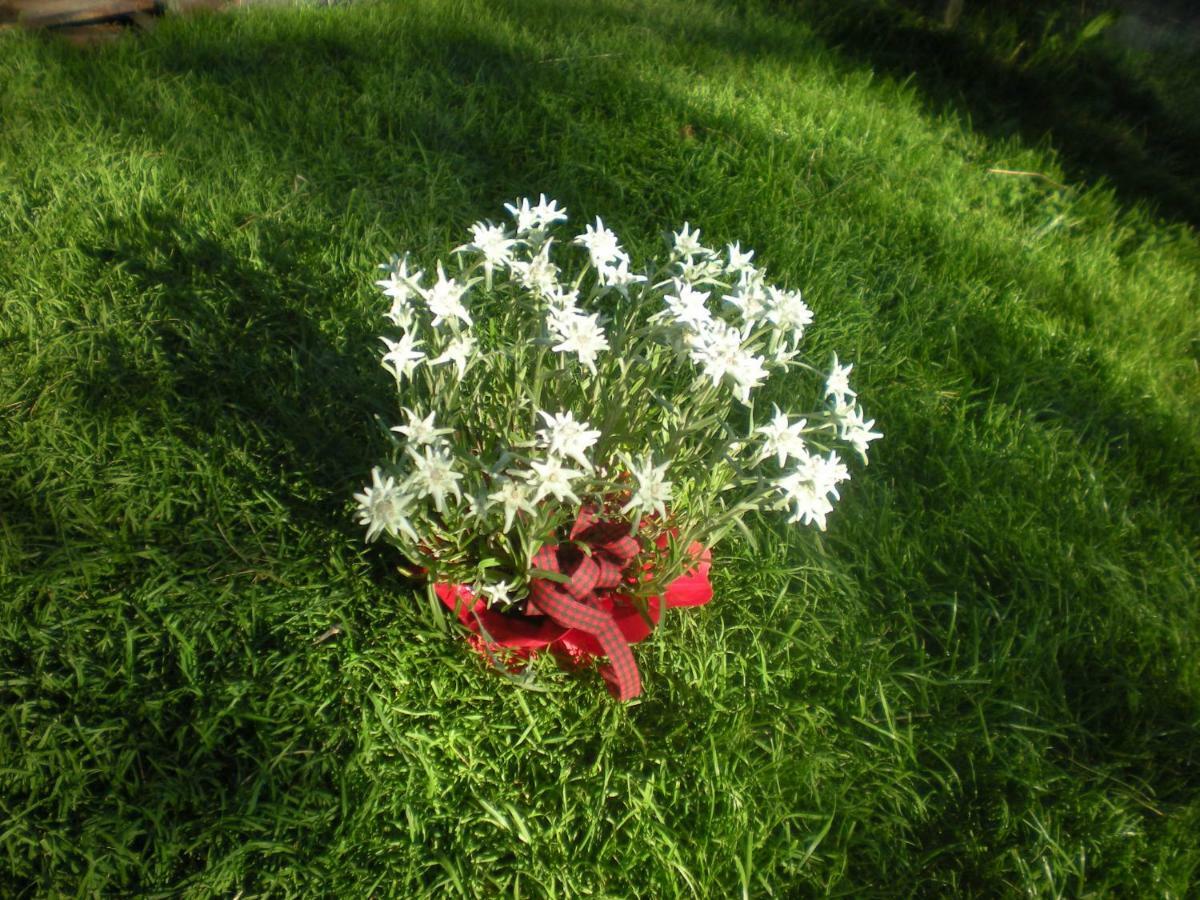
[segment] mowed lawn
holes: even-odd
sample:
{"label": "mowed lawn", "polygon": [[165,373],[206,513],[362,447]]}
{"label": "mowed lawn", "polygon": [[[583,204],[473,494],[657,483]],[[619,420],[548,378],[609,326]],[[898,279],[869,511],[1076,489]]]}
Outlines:
{"label": "mowed lawn", "polygon": [[[1064,168],[1053,143],[974,131],[967,113],[835,46],[798,12],[685,0],[421,0],[305,9],[254,9],[162,23],[155,31],[88,52],[26,34],[0,33],[0,891],[5,896],[359,897],[1186,896],[1200,884],[1200,250],[1194,227]],[[572,677],[540,660],[533,691],[500,679],[441,621],[385,548],[364,545],[351,500],[385,450],[375,419],[394,424],[399,404],[378,359],[383,322],[375,265],[404,250],[428,264],[506,202],[543,191],[566,205],[576,229],[600,214],[640,263],[686,220],[714,245],[739,240],[781,283],[803,289],[817,317],[805,345],[820,366],[837,350],[883,438],[821,533],[765,518],[715,550],[715,602],[677,615],[636,652],[647,689],[635,703],[615,704],[594,672]]]}

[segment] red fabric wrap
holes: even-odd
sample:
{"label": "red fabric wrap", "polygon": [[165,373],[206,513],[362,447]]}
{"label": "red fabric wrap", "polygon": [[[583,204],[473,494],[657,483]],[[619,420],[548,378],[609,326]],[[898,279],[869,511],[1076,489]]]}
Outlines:
{"label": "red fabric wrap", "polygon": [[[485,599],[475,596],[466,585],[435,584],[436,594],[474,634],[470,636],[477,649],[490,655],[499,650],[514,651],[521,658],[547,647],[577,663],[601,655],[609,659],[600,669],[614,695],[623,700],[638,696],[641,688],[640,676],[630,646],[649,635],[661,616],[660,597],[649,597],[646,616],[626,597],[617,591],[622,582],[637,580],[624,572],[641,550],[628,522],[600,520],[593,508],[584,506],[570,531],[570,542],[542,547],[531,560],[531,568],[569,576],[565,583],[546,578],[532,578],[529,609],[525,615],[506,614],[488,608]],[[662,599],[668,607],[701,605],[711,600],[712,590],[708,578],[710,553],[695,543],[688,548],[697,566],[667,586]],[[660,549],[667,546],[668,536],[661,534],[655,542]]]}

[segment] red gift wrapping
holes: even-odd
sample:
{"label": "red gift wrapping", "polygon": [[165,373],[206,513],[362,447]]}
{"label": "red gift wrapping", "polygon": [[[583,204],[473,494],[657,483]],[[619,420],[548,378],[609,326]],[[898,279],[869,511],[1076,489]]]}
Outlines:
{"label": "red gift wrapping", "polygon": [[[711,554],[696,542],[687,548],[697,565],[668,585],[661,597],[648,597],[645,617],[631,599],[618,590],[620,583],[634,580],[624,571],[639,549],[627,523],[600,521],[589,507],[583,508],[572,530],[570,544],[544,546],[534,557],[532,567],[569,575],[569,583],[533,578],[528,615],[504,613],[489,609],[485,599],[477,596],[467,585],[435,584],[436,595],[471,632],[469,639],[477,650],[490,657],[501,655],[521,660],[548,649],[565,662],[581,665],[599,658],[607,658],[600,671],[619,700],[629,699],[640,694],[640,677],[628,645],[644,640],[661,619],[661,604],[672,607],[705,605],[713,597],[709,576]],[[660,535],[655,543],[661,549],[667,546],[668,535]],[[588,544],[590,555],[578,550],[577,543]]]}

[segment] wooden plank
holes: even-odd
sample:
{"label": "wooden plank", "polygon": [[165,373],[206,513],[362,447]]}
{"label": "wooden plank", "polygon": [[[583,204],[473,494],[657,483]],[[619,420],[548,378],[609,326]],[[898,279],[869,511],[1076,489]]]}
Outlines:
{"label": "wooden plank", "polygon": [[9,7],[16,12],[18,21],[26,27],[48,27],[104,21],[111,18],[155,11],[157,0],[10,0]]}
{"label": "wooden plank", "polygon": [[98,23],[96,24],[70,25],[56,29],[53,33],[64,38],[71,43],[79,47],[87,47],[111,42],[119,38],[127,29],[121,25],[113,23]]}

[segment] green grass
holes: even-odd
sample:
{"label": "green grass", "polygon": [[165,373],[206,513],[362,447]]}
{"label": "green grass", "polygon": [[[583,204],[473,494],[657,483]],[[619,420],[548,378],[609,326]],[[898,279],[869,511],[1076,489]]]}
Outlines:
{"label": "green grass", "polygon": [[[1154,207],[1066,169],[1052,142],[974,130],[965,113],[839,44],[816,13],[666,0],[423,2],[167,20],[151,34],[91,53],[22,34],[0,33],[0,884],[10,896],[727,896],[886,895],[1184,896],[1198,889],[1200,858],[1200,245],[1190,226],[1155,218]],[[397,249],[437,255],[508,199],[542,190],[566,203],[577,223],[601,214],[640,259],[685,218],[713,241],[740,240],[784,282],[803,288],[818,317],[809,348],[855,360],[856,387],[886,436],[821,535],[763,520],[758,550],[732,540],[718,549],[713,604],[675,616],[637,653],[647,687],[639,702],[615,705],[595,677],[536,667],[541,692],[519,690],[492,675],[350,520],[351,497],[382,452],[372,416],[395,417],[374,337],[382,326],[372,267]],[[1065,187],[987,169],[1038,170]]]}

